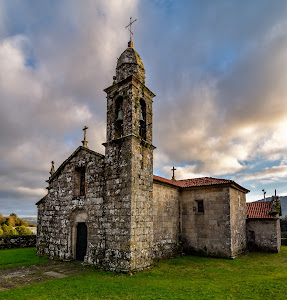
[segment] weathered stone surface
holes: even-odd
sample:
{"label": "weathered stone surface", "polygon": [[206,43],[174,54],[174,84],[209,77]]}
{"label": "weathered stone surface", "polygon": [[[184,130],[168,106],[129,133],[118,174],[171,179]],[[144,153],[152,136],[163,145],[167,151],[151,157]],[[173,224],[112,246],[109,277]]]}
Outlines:
{"label": "weathered stone surface", "polygon": [[[87,250],[86,261],[93,264],[100,264],[102,253],[104,248],[102,218],[103,212],[104,176],[104,156],[83,147],[79,147],[61,169],[59,173],[56,172],[49,183],[49,194],[38,204],[38,223],[37,254],[46,255],[51,258],[70,259],[75,259],[75,253],[76,233],[77,223],[84,222],[87,224],[89,235],[89,244]],[[77,170],[84,166],[86,170],[85,187],[86,192],[85,196],[79,195],[79,186]]]}
{"label": "weathered stone surface", "polygon": [[247,239],[248,249],[251,251],[280,252],[281,240],[280,221],[278,217],[273,219],[247,219]]}
{"label": "weathered stone surface", "polygon": [[175,256],[182,253],[182,249],[180,241],[180,193],[179,189],[168,185],[158,183],[154,183],[153,188],[153,205],[154,241],[154,251],[156,259],[171,257]]}
{"label": "weathered stone surface", "polygon": [[246,198],[245,193],[235,189],[229,187],[230,207],[230,219],[231,241],[231,257],[235,257],[246,249]]}
{"label": "weathered stone surface", "polygon": [[[229,187],[206,187],[204,188],[191,189],[182,192],[181,219],[182,217],[182,240],[184,249],[189,253],[197,252],[207,255],[230,257],[231,255],[231,231],[230,208],[230,202]],[[198,212],[198,201],[203,201],[204,212]]]}

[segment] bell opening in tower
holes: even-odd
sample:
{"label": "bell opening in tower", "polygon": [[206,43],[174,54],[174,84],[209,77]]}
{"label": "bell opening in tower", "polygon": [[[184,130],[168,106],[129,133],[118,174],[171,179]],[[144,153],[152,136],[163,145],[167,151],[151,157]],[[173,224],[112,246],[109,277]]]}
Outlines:
{"label": "bell opening in tower", "polygon": [[116,100],[115,105],[115,114],[116,118],[115,123],[115,138],[119,138],[123,136],[123,121],[124,117],[123,106],[123,99],[122,97],[118,97]]}
{"label": "bell opening in tower", "polygon": [[140,101],[139,122],[139,135],[140,135],[142,139],[146,140],[146,104],[144,100],[142,98]]}

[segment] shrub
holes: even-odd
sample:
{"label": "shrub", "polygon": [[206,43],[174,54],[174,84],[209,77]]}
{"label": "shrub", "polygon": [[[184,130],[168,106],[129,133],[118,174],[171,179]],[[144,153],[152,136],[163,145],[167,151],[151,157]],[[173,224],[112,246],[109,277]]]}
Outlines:
{"label": "shrub", "polygon": [[8,217],[6,217],[4,223],[4,225],[11,226],[11,219]]}
{"label": "shrub", "polygon": [[3,236],[14,235],[18,235],[17,229],[16,231],[12,226],[9,226],[5,224],[3,226],[2,224]]}
{"label": "shrub", "polygon": [[29,229],[23,225],[22,226],[18,226],[15,228],[19,235],[31,235],[33,234],[30,229]]}

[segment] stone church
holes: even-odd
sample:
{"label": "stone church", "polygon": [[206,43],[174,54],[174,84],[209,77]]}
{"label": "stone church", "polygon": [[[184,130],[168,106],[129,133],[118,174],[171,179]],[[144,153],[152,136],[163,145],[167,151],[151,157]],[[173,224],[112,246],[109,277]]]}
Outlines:
{"label": "stone church", "polygon": [[274,199],[274,204],[267,203],[260,207],[256,204],[246,207],[246,195],[249,191],[234,181],[208,177],[183,180],[167,179],[153,175],[153,152],[155,148],[152,139],[153,114],[152,109],[154,94],[145,84],[145,70],[142,60],[130,41],[127,48],[118,59],[112,85],[105,89],[107,96],[107,131],[104,156],[88,148],[86,137],[86,126],[83,146],[78,147],[55,171],[53,163],[48,182],[48,194],[37,203],[38,211],[37,254],[65,260],[78,260],[107,270],[126,271],[141,270],[151,265],[157,260],[182,254],[197,253],[210,256],[235,257],[247,249],[248,245],[268,251],[280,251],[280,228],[278,214],[278,197]]}

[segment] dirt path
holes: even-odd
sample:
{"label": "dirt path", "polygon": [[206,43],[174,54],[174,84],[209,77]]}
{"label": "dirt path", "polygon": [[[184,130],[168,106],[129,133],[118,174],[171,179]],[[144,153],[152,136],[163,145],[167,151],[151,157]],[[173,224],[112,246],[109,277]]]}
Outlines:
{"label": "dirt path", "polygon": [[0,291],[2,291],[10,289],[29,285],[46,281],[51,280],[57,278],[62,278],[83,273],[88,271],[90,269],[82,267],[79,263],[71,262],[56,262],[51,262],[35,265],[3,270],[0,271]]}

